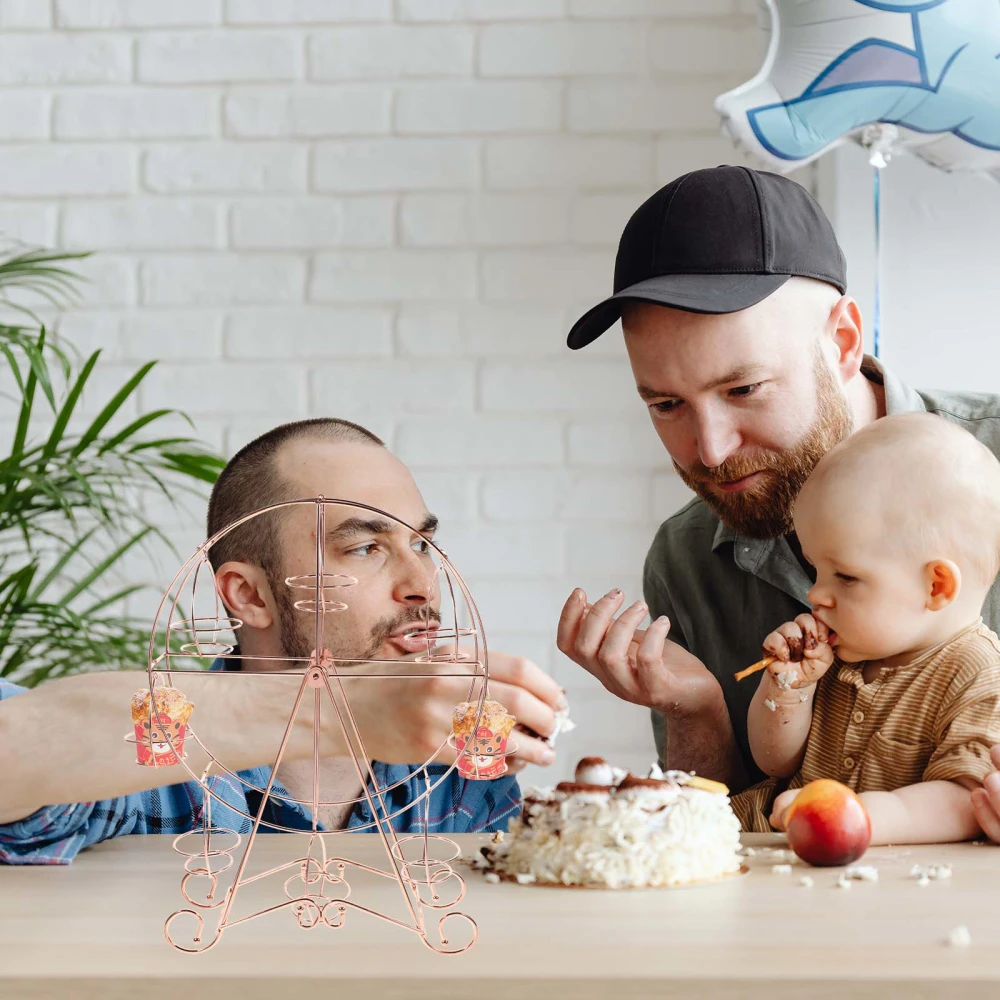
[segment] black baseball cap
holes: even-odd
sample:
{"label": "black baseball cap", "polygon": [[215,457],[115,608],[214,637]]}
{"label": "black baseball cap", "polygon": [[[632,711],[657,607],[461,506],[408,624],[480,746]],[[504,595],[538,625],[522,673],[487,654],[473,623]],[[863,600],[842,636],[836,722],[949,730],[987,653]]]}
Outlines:
{"label": "black baseball cap", "polygon": [[613,295],[587,311],[573,326],[566,340],[574,350],[588,345],[621,318],[622,300],[642,300],[693,312],[716,314],[734,312],[750,307],[773,293],[793,275],[825,281],[846,293],[846,261],[830,223],[820,206],[804,187],[786,177],[741,166],[723,165],[694,171],[673,180],[650,197],[632,215],[621,236],[615,265]]}

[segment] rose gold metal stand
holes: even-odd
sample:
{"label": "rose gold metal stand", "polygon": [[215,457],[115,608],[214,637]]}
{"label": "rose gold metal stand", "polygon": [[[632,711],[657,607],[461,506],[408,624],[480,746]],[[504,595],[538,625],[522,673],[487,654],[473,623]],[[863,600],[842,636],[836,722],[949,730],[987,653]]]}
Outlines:
{"label": "rose gold metal stand", "polygon": [[[406,806],[391,813],[385,794],[397,786],[380,787],[343,683],[345,676],[353,683],[389,678],[460,677],[470,682],[469,702],[478,700],[480,714],[488,693],[488,667],[481,619],[468,589],[441,549],[426,540],[441,561],[435,572],[442,575],[455,612],[452,628],[428,631],[428,651],[412,660],[349,660],[346,674],[323,644],[325,614],[343,611],[348,605],[327,598],[328,589],[354,587],[358,580],[325,572],[326,508],[339,505],[363,510],[415,530],[388,513],[360,503],[319,497],[266,507],[232,524],[202,545],[176,576],[157,613],[157,625],[167,609],[166,629],[154,628],[149,651],[150,693],[157,684],[174,684],[176,675],[201,671],[171,665],[174,658],[235,658],[232,645],[219,639],[219,631],[234,631],[243,623],[226,615],[214,586],[216,616],[177,618],[181,592],[188,588],[195,608],[199,573],[208,563],[208,550],[223,536],[253,518],[305,503],[315,505],[316,574],[287,578],[284,583],[294,590],[313,592],[294,603],[296,610],[316,615],[314,649],[308,658],[276,657],[287,668],[264,672],[302,678],[265,788],[255,787],[217,760],[189,725],[187,737],[207,753],[210,763],[198,776],[182,758],[181,762],[201,786],[204,801],[200,827],[176,837],[173,848],[185,859],[180,889],[188,906],[173,913],[163,926],[167,941],[181,952],[200,953],[212,948],[229,929],[264,915],[290,910],[301,928],[343,928],[351,910],[364,912],[417,935],[428,948],[440,954],[458,954],[471,948],[478,936],[477,924],[468,914],[451,909],[465,897],[465,880],[451,865],[461,851],[450,838],[428,833],[430,791],[453,773],[454,763],[434,781],[425,763],[420,771],[425,791]],[[322,707],[333,710],[373,821],[357,829],[373,829],[381,839],[388,864],[383,870],[350,859],[348,831],[324,831],[319,824],[320,807],[345,803],[324,802],[320,792],[320,743]],[[311,697],[313,711],[312,800],[296,800],[273,789],[298,713]],[[308,839],[302,856],[264,872],[249,873],[255,837],[262,828],[296,833]],[[359,902],[348,877],[353,872],[395,880],[403,900],[403,920]],[[283,898],[272,905],[238,917],[233,907],[243,887],[283,874]],[[271,802],[298,802],[312,810],[312,829],[297,831],[264,818]],[[235,808],[219,793],[219,781],[238,782],[261,796],[254,816]],[[212,798],[253,823],[245,843],[236,831],[212,825]],[[391,820],[413,807],[422,809],[422,832],[399,837]],[[473,627],[459,627],[458,598],[464,599]],[[351,670],[358,663],[380,664],[388,668],[369,675]],[[238,671],[213,672],[222,684],[242,676]],[[173,651],[170,644],[177,632],[194,638]],[[342,852],[331,852],[328,839],[342,836]],[[474,649],[459,649],[459,638],[471,640]],[[435,645],[441,637],[450,640],[451,648]],[[162,652],[156,646],[159,635],[165,636]],[[179,933],[183,922],[191,928],[188,934]],[[430,761],[449,743],[446,737]]]}

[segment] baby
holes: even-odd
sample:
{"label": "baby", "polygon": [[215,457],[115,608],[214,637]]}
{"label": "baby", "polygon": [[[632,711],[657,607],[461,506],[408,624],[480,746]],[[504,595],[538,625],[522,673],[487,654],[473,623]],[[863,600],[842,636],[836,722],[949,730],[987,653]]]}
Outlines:
{"label": "baby", "polygon": [[772,778],[733,797],[733,807],[747,832],[783,829],[785,813],[802,785],[819,778],[836,778],[860,794],[872,821],[872,844],[962,841],[981,833],[971,801],[992,768],[990,746],[1000,740],[1000,641],[979,617],[986,595],[1000,566],[1000,463],[982,444],[956,425],[932,414],[907,413],[879,419],[855,433],[822,459],[797,498],[792,517],[803,556],[816,570],[816,582],[807,595],[814,609],[766,636],[764,651],[778,658],[763,675],[749,711],[748,736],[755,762]]}

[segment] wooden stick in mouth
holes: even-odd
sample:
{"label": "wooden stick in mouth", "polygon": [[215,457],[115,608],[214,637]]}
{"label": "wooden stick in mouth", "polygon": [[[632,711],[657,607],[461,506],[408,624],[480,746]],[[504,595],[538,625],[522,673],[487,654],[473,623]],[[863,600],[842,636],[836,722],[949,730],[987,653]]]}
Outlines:
{"label": "wooden stick in mouth", "polygon": [[777,657],[769,655],[751,665],[735,674],[733,678],[738,682],[751,675],[766,669],[773,663],[777,661]]}

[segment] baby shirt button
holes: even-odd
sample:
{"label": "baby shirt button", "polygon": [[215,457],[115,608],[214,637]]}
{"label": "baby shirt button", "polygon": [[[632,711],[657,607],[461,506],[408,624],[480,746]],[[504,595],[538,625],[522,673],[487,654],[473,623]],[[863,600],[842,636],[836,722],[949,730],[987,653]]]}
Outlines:
{"label": "baby shirt button", "polygon": [[855,763],[853,758],[848,756],[844,758],[843,762],[843,768],[848,771],[852,769]]}
{"label": "baby shirt button", "polygon": [[865,716],[864,712],[860,710],[856,710],[852,716],[852,721],[857,724],[859,724],[864,721]]}

